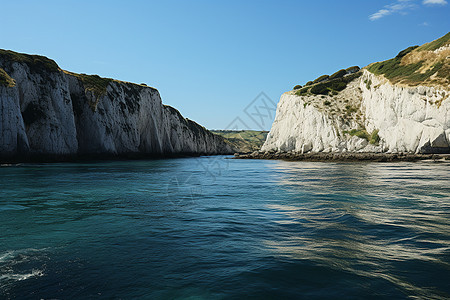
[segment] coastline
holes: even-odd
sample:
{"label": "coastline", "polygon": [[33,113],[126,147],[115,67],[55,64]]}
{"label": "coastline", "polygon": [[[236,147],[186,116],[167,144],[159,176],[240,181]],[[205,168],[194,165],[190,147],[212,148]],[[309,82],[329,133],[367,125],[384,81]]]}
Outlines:
{"label": "coastline", "polygon": [[450,154],[427,154],[405,153],[381,153],[359,152],[345,152],[341,153],[331,152],[326,153],[322,152],[308,153],[280,152],[254,152],[252,153],[235,153],[233,159],[259,159],[274,160],[297,161],[332,162],[332,161],[341,162],[370,161],[368,162],[399,162],[403,161],[408,162],[412,162],[430,160],[437,162],[442,161],[450,162]]}
{"label": "coastline", "polygon": [[25,155],[19,156],[19,155],[4,157],[6,156],[0,156],[0,166],[7,166],[11,164],[34,163],[77,163],[86,162],[109,161],[143,160],[151,160],[168,159],[185,158],[205,156],[209,156],[232,155],[229,153],[212,154],[204,153],[200,153],[184,152],[182,153],[150,154],[140,153],[116,154],[110,154],[106,153],[102,154],[89,154],[67,155],[55,155],[45,154]]}

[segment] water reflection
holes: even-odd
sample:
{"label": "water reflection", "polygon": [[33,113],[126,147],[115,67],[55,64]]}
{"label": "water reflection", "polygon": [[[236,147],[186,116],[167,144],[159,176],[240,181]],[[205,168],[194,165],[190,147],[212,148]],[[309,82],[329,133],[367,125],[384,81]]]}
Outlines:
{"label": "water reflection", "polygon": [[432,277],[448,274],[450,267],[448,256],[450,249],[450,194],[448,164],[431,168],[426,164],[338,164],[292,163],[280,162],[273,167],[280,175],[278,183],[281,189],[291,194],[291,199],[281,203],[265,205],[273,212],[281,216],[273,221],[284,231],[289,231],[289,235],[281,235],[274,239],[265,240],[264,243],[270,251],[280,256],[298,260],[307,260],[369,278],[378,278],[387,280],[406,292],[424,296],[442,298],[442,292],[430,290],[420,282],[414,282],[397,269],[399,265],[409,265],[409,272],[425,272],[428,263],[433,264],[436,268]]}

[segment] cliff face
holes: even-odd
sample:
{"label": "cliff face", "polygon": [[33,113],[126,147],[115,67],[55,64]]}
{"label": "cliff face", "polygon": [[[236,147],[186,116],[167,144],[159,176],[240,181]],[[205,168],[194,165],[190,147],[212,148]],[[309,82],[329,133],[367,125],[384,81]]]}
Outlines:
{"label": "cliff face", "polygon": [[56,63],[44,57],[26,55],[0,50],[0,157],[10,157],[28,155],[45,155],[64,156],[98,154],[116,155],[135,154],[155,155],[164,154],[228,154],[233,152],[221,137],[215,135],[193,121],[183,118],[176,109],[162,104],[160,96],[156,89],[145,86],[92,76],[72,73],[60,70]]}
{"label": "cliff face", "polygon": [[444,37],[436,41],[418,48],[412,47],[400,52],[396,58],[385,62],[373,64],[353,75],[346,74],[337,79],[325,81],[320,78],[306,87],[291,91],[283,94],[278,105],[276,117],[262,151],[303,152],[390,152],[441,153],[450,153],[450,77],[448,73],[450,56],[450,33]]}

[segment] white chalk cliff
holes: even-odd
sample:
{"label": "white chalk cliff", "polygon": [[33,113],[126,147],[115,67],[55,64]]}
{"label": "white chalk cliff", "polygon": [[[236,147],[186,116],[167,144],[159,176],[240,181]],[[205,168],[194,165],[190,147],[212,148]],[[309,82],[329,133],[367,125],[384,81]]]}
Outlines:
{"label": "white chalk cliff", "polygon": [[[342,73],[338,80],[319,80],[306,86],[283,94],[277,107],[276,117],[262,151],[301,152],[401,152],[428,153],[450,153],[450,38],[450,33],[442,38],[420,47],[412,47],[400,52],[396,58],[385,62],[372,64],[354,74]],[[336,88],[336,81],[345,82],[340,88]]]}
{"label": "white chalk cliff", "polygon": [[44,57],[21,54],[10,51],[0,50],[0,157],[17,157],[39,155],[51,156],[98,155],[113,155],[118,156],[130,154],[156,155],[167,154],[229,154],[233,151],[223,138],[213,134],[193,121],[186,119],[174,108],[163,105],[158,91],[150,87],[87,75],[70,73],[59,69],[55,62]]}

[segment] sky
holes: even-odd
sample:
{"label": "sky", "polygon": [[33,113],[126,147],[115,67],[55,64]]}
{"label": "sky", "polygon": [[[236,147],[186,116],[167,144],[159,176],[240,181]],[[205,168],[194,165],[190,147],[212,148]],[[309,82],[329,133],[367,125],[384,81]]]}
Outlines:
{"label": "sky", "polygon": [[0,39],[0,48],[26,53],[43,55],[55,60],[61,68],[73,72],[91,74],[137,83],[145,83],[159,90],[163,103],[177,108],[184,116],[197,122],[209,129],[246,129],[269,130],[274,116],[274,109],[282,93],[324,74],[331,74],[340,69],[355,65],[363,67],[373,62],[392,58],[400,51],[412,45],[420,45],[440,37],[450,31],[450,3],[446,0],[374,0],[254,1],[250,0],[206,1],[199,0],[183,1],[89,1],[79,0],[1,1],[3,30]]}

